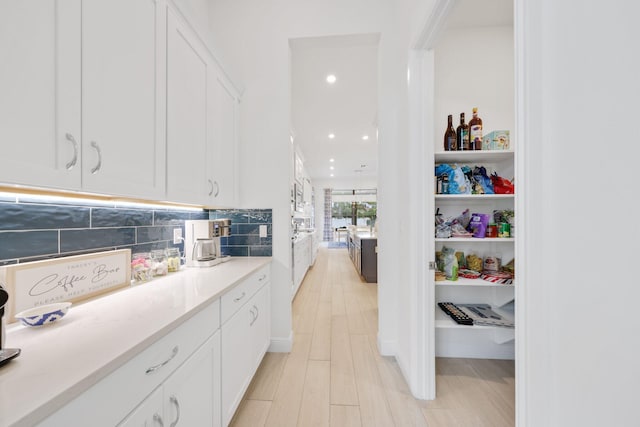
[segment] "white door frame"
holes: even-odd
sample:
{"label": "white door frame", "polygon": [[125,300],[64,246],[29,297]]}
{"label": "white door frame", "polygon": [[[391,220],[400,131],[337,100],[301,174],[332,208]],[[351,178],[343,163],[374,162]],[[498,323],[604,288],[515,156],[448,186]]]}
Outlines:
{"label": "white door frame", "polygon": [[[526,299],[527,279],[526,261],[527,257],[527,205],[527,186],[533,182],[528,175],[527,150],[529,146],[527,135],[527,125],[531,120],[527,90],[529,79],[525,53],[533,41],[526,39],[525,24],[526,0],[514,0],[515,115],[516,119],[514,136],[517,147],[515,159],[515,180],[518,184],[518,191],[515,199],[517,239],[515,247],[518,284],[515,289],[515,298],[517,302],[515,341],[516,367],[516,425],[522,427],[526,425],[527,377],[527,340],[528,332]],[[434,113],[434,55],[433,50],[444,30],[446,21],[458,0],[437,0],[412,47],[409,68],[409,91],[410,126],[412,163],[418,160],[423,165],[413,194],[422,195],[431,194],[433,189]],[[435,381],[435,332],[434,327],[435,285],[428,263],[430,254],[434,254],[432,213],[434,208],[432,198],[422,197],[425,201],[416,204],[418,231],[411,252],[415,254],[412,260],[416,270],[411,277],[412,286],[418,289],[411,293],[418,297],[416,339],[416,376],[410,381],[415,397],[423,399],[432,399],[436,398]]]}

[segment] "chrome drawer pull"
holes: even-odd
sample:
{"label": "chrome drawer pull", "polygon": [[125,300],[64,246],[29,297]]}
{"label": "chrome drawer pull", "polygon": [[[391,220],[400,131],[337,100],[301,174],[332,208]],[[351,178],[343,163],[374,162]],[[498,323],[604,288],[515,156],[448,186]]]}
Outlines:
{"label": "chrome drawer pull", "polygon": [[178,353],[178,346],[175,346],[172,351],[171,355],[168,359],[161,363],[157,365],[148,368],[145,372],[146,374],[150,374],[161,368],[171,361]]}
{"label": "chrome drawer pull", "polygon": [[73,158],[66,164],[66,170],[70,170],[76,165],[78,156],[78,145],[75,139],[72,134],[68,133],[66,133],[66,139],[72,143],[73,144],[74,154]]}
{"label": "chrome drawer pull", "polygon": [[97,151],[98,157],[98,162],[95,167],[94,167],[90,170],[91,174],[94,174],[98,172],[101,168],[101,164],[102,160],[101,151],[99,146],[95,141],[91,141],[90,145]]}
{"label": "chrome drawer pull", "polygon": [[257,313],[254,313],[253,308],[255,308],[255,304],[251,310],[250,308],[251,317],[252,317],[250,321],[250,326],[252,326],[255,322],[257,319]]}
{"label": "chrome drawer pull", "polygon": [[256,310],[254,314],[253,310],[251,310],[251,312],[253,315],[254,316],[251,322],[250,321],[250,326],[252,326],[258,318],[259,312],[258,308],[254,304],[253,308]]}
{"label": "chrome drawer pull", "polygon": [[245,297],[246,293],[244,292],[242,292],[242,295],[234,299],[234,302],[238,302]]}
{"label": "chrome drawer pull", "polygon": [[170,402],[175,405],[177,413],[177,415],[175,421],[170,424],[170,427],[175,427],[178,423],[180,419],[180,406],[177,398],[175,395],[171,395],[170,398]]}
{"label": "chrome drawer pull", "polygon": [[156,412],[153,416],[153,421],[158,424],[162,427],[164,427],[164,424],[161,416],[157,413]]}
{"label": "chrome drawer pull", "polygon": [[266,279],[268,277],[266,276],[268,275],[264,274],[258,279],[260,282]]}

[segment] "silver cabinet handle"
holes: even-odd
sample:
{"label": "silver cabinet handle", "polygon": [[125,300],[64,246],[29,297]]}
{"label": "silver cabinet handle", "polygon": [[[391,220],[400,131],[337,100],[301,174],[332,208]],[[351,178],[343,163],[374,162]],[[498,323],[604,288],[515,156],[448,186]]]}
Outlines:
{"label": "silver cabinet handle", "polygon": [[66,165],[66,170],[70,170],[76,165],[78,156],[78,144],[72,134],[68,133],[67,132],[65,136],[67,140],[73,144],[74,153],[73,157]]}
{"label": "silver cabinet handle", "polygon": [[215,192],[214,197],[217,197],[219,193],[219,183],[218,185],[217,181],[214,181],[215,187]]}
{"label": "silver cabinet handle", "polygon": [[244,298],[246,294],[245,292],[242,292],[242,295],[234,299],[234,302],[237,302]]}
{"label": "silver cabinet handle", "polygon": [[157,413],[156,412],[153,416],[153,421],[158,424],[162,427],[164,427],[164,424],[161,416]]}
{"label": "silver cabinet handle", "polygon": [[169,358],[157,365],[148,368],[145,372],[146,374],[150,374],[161,368],[171,361],[178,353],[179,349],[178,350],[178,346],[175,346],[172,351],[172,353]]}
{"label": "silver cabinet handle", "polygon": [[210,179],[208,179],[208,182],[210,186],[210,190],[208,194],[210,197],[213,193],[214,187],[213,181]]}
{"label": "silver cabinet handle", "polygon": [[258,279],[259,281],[260,282],[266,279],[267,276],[268,275],[264,274]]}
{"label": "silver cabinet handle", "polygon": [[178,423],[180,419],[180,406],[177,398],[175,395],[171,395],[170,398],[170,402],[174,405],[175,405],[177,413],[175,421],[170,424],[170,427],[175,427]]}
{"label": "silver cabinet handle", "polygon": [[99,145],[94,141],[91,141],[90,145],[97,151],[98,157],[98,162],[95,167],[92,168],[90,172],[93,174],[97,173],[100,169],[101,167],[101,163],[102,159],[101,152]]}
{"label": "silver cabinet handle", "polygon": [[254,305],[253,308],[254,309],[256,310],[254,314],[253,310],[251,310],[251,312],[254,316],[251,322],[250,321],[250,326],[252,326],[258,318],[259,312],[258,307]]}

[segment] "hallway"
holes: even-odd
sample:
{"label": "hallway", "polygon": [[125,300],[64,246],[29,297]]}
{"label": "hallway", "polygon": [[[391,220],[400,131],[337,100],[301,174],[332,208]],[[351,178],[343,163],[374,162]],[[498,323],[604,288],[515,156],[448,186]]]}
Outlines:
{"label": "hallway", "polygon": [[231,423],[234,427],[345,426],[511,427],[515,424],[514,361],[456,359],[437,359],[438,398],[433,401],[421,401],[413,398],[394,358],[379,356],[376,347],[377,319],[377,285],[361,281],[351,263],[346,249],[331,249],[321,247],[315,264],[308,272],[293,303],[293,326],[295,337],[291,353],[267,353]]}

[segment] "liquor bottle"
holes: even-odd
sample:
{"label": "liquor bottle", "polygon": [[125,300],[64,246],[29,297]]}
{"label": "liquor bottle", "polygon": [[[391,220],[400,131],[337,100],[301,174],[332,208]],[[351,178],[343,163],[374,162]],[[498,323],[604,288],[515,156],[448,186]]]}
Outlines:
{"label": "liquor bottle", "polygon": [[455,151],[457,148],[456,136],[456,132],[452,124],[452,115],[448,115],[448,123],[447,128],[444,135],[444,151]]}
{"label": "liquor bottle", "polygon": [[482,148],[483,135],[482,132],[482,119],[478,117],[477,111],[477,107],[473,107],[473,116],[469,123],[469,128],[470,150],[481,150]]}
{"label": "liquor bottle", "polygon": [[470,150],[469,137],[469,126],[465,122],[465,114],[460,112],[460,125],[456,128],[457,151]]}

